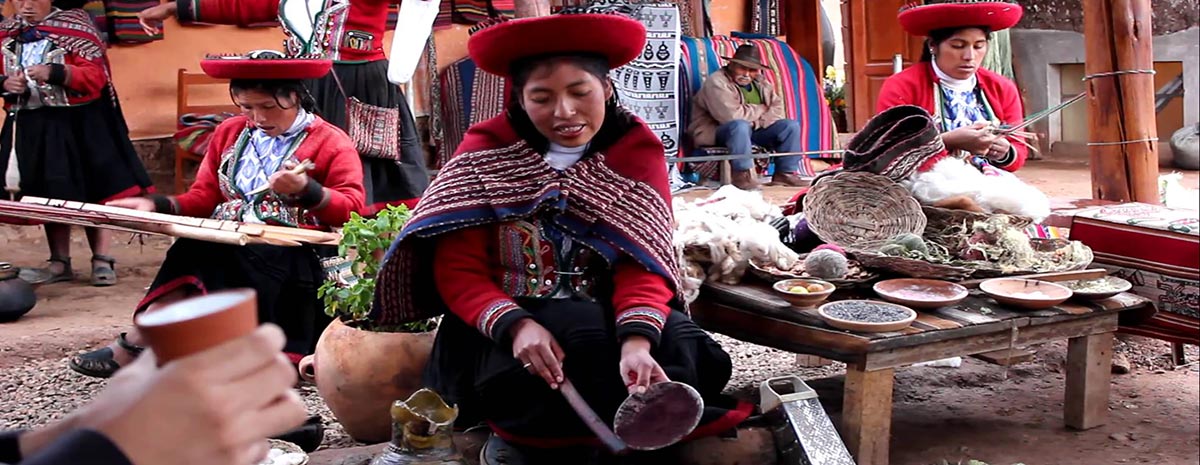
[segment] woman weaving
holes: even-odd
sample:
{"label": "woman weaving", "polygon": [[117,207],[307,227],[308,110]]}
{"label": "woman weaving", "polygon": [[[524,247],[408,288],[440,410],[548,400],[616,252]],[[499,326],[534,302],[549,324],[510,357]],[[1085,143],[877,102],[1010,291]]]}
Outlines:
{"label": "woman weaving", "polygon": [[[215,130],[193,185],[183,195],[128,198],[109,202],[113,206],[187,216],[316,229],[339,227],[363,205],[362,169],[353,143],[342,131],[314,114],[314,103],[300,80],[326,75],[332,63],[328,60],[286,59],[277,52],[263,51],[244,57],[209,58],[201,62],[202,69],[211,76],[230,80],[230,95],[244,114],[224,120]],[[288,340],[284,351],[295,358],[311,352],[327,320],[315,291],[326,278],[319,259],[337,254],[333,247],[253,245],[239,246],[180,239],[173,244],[146,296],[138,305],[135,312],[149,311],[181,298],[227,288],[250,287],[257,291],[260,322],[274,322],[283,328]],[[88,376],[108,377],[141,352],[138,333],[123,333],[113,345],[71,359],[71,368]]]}
{"label": "woman weaving", "polygon": [[320,76],[314,76],[304,83],[315,99],[316,110],[322,118],[347,132],[356,144],[364,173],[362,181],[368,196],[362,215],[373,215],[389,205],[414,206],[429,182],[425,156],[407,100],[398,87],[387,80],[388,61],[382,46],[390,4],[399,3],[395,0],[185,0],[167,2],[140,12],[138,16],[147,32],[154,32],[164,19],[174,15],[182,24],[221,24],[248,26],[279,21],[287,38],[285,42],[289,56],[323,58],[333,60],[332,71]]}
{"label": "woman weaving", "polygon": [[681,311],[671,233],[671,213],[663,146],[644,123],[617,105],[608,72],[630,61],[643,50],[647,34],[640,22],[618,15],[565,14],[501,22],[476,32],[468,41],[469,54],[481,69],[506,77],[512,85],[506,113],[471,127],[454,156],[433,183],[387,255],[380,274],[373,317],[377,324],[396,324],[445,311],[425,376],[426,384],[461,407],[460,428],[485,420],[494,433],[481,452],[482,464],[588,464],[597,458],[598,442],[555,389],[568,378],[600,417],[610,422],[626,395],[667,379],[693,385],[706,400],[706,413],[691,438],[734,428],[751,409],[719,395],[731,375],[731,360],[722,348]]}

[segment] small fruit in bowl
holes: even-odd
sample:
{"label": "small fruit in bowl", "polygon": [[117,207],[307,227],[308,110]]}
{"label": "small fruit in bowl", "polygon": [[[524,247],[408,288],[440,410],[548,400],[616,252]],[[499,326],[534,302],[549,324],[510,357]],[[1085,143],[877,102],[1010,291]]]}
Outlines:
{"label": "small fruit in bowl", "polygon": [[801,285],[796,285],[788,288],[787,291],[792,293],[801,294],[806,294],[810,292],[809,288],[805,286]]}

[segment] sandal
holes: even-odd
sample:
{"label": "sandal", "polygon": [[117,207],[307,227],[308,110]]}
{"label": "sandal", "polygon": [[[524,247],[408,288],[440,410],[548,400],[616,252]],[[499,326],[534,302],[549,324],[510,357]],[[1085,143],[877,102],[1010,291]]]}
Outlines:
{"label": "sandal", "polygon": [[29,268],[22,268],[19,273],[19,278],[33,285],[49,284],[66,281],[70,281],[74,279],[74,275],[69,257],[57,257],[53,256],[46,262],[51,263],[59,263],[63,264],[63,270],[57,273],[53,273],[50,266],[35,269]]}
{"label": "sandal", "polygon": [[[113,351],[109,346],[94,351],[72,357],[69,363],[71,369],[83,375],[100,378],[109,378],[121,368],[120,364],[116,362]],[[126,333],[121,333],[116,340],[117,344],[136,358],[146,349],[131,343],[126,339]]]}
{"label": "sandal", "polygon": [[[96,254],[92,258],[92,269],[91,286],[102,287],[115,285],[117,281],[117,276],[115,272],[115,259],[109,256]],[[95,262],[101,262],[99,265]]]}

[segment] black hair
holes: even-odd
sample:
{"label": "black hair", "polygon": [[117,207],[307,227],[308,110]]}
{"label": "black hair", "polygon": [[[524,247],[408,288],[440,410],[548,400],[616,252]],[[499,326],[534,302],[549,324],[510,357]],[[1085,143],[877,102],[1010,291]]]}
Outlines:
{"label": "black hair", "polygon": [[86,4],[88,0],[52,0],[52,7],[56,7],[62,10],[78,9],[82,9]]}
{"label": "black hair", "polygon": [[231,79],[230,84],[230,95],[232,100],[235,94],[247,91],[258,91],[273,96],[277,105],[282,108],[290,108],[279,100],[288,98],[293,94],[297,96],[301,108],[311,113],[316,113],[316,102],[301,80],[273,79]]}
{"label": "black hair", "polygon": [[[524,89],[534,71],[540,67],[553,64],[573,64],[603,82],[610,83],[609,73],[610,69],[606,58],[598,55],[590,54],[572,53],[534,56],[521,59],[513,62],[510,67],[509,80],[511,87],[507,111],[508,118],[518,135],[528,142],[532,148],[540,153],[546,153],[549,148],[549,140],[537,130],[527,113],[521,105]],[[619,105],[616,90],[613,88],[613,94],[605,103],[605,116],[600,128],[590,142],[585,156],[602,151],[610,147],[638,123],[632,114]]]}
{"label": "black hair", "polygon": [[925,62],[930,62],[934,59],[931,51],[960,31],[967,29],[979,29],[983,31],[989,43],[992,38],[992,32],[990,28],[985,26],[968,26],[964,27],[957,27],[931,30],[924,44],[920,61]]}

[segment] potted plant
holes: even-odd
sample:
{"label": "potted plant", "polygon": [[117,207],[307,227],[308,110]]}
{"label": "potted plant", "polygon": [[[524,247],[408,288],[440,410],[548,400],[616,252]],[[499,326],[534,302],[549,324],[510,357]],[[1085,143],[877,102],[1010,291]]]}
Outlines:
{"label": "potted plant", "polygon": [[393,327],[374,326],[367,318],[373,301],[376,276],[380,268],[383,254],[411,215],[405,206],[390,206],[372,218],[365,218],[354,212],[343,228],[339,246],[340,270],[318,289],[318,295],[324,302],[327,314],[334,319],[318,340],[314,354],[301,360],[299,368],[302,378],[316,383],[319,393],[348,434],[357,441],[371,443],[384,442],[391,438],[390,407],[394,401],[405,399],[422,387],[422,372],[428,360],[438,319],[430,319]]}

